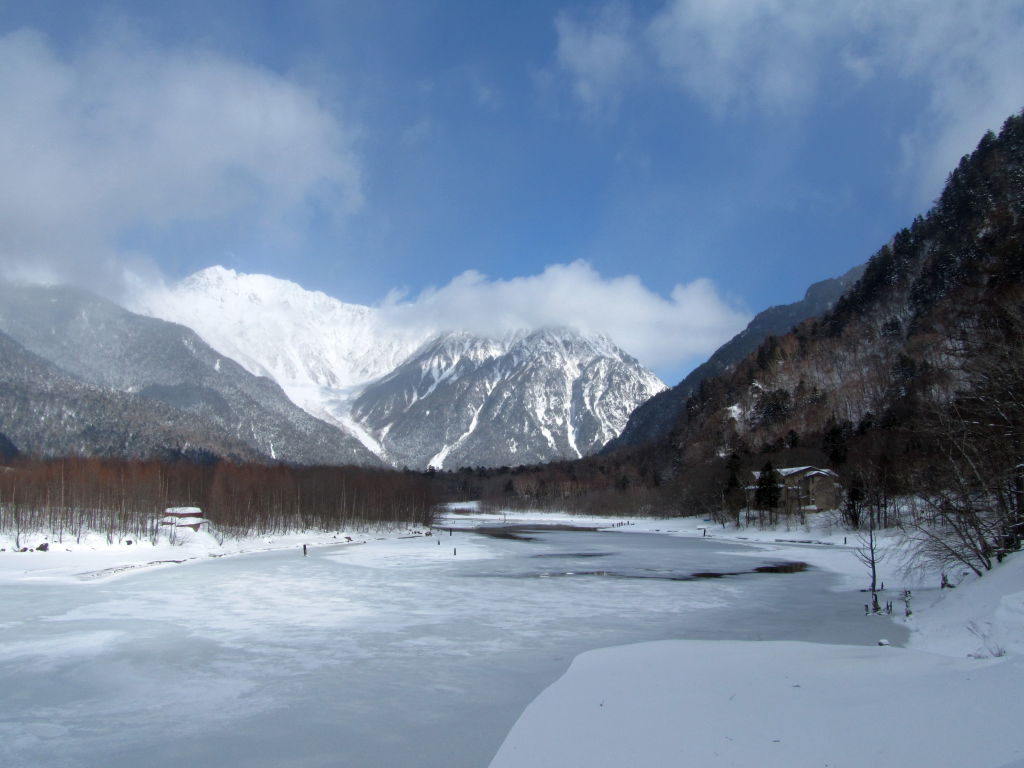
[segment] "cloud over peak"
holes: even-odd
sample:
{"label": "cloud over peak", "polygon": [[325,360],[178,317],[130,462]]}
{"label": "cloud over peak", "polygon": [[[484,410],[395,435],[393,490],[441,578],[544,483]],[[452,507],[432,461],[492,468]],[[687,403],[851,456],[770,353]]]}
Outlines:
{"label": "cloud over peak", "polygon": [[541,274],[494,281],[473,270],[460,274],[444,287],[427,289],[410,301],[393,292],[381,305],[382,319],[396,328],[430,328],[438,331],[463,330],[498,339],[511,330],[567,327],[590,333],[603,333],[650,368],[675,368],[696,356],[707,355],[742,329],[751,316],[722,298],[711,281],[702,278],[673,288],[668,299],[649,289],[634,275],[606,279],[584,261],[549,266]]}
{"label": "cloud over peak", "polygon": [[100,282],[117,278],[118,240],[131,227],[159,228],[194,222],[214,224],[240,217],[253,226],[275,226],[311,202],[341,215],[360,204],[359,167],[349,131],[321,105],[313,92],[269,71],[209,51],[163,50],[121,38],[96,44],[71,57],[61,57],[41,34],[25,29],[0,38],[0,230],[0,267],[7,275],[39,279],[90,279]]}

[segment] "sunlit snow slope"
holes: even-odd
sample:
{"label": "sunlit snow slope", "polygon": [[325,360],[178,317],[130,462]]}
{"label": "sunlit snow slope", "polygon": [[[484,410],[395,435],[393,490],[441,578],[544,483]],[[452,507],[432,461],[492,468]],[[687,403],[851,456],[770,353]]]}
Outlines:
{"label": "sunlit snow slope", "polygon": [[369,449],[399,466],[451,468],[466,465],[518,464],[577,457],[596,451],[622,431],[632,409],[666,387],[656,376],[605,338],[563,329],[513,333],[502,339],[485,339],[469,333],[439,333],[432,329],[401,330],[385,324],[378,309],[349,304],[271,276],[242,274],[212,266],[173,286],[143,293],[134,301],[133,310],[190,327],[208,344],[253,373],[274,379],[298,406],[358,437]]}
{"label": "sunlit snow slope", "polygon": [[184,325],[194,330],[206,343],[255,374],[274,379],[297,406],[358,436],[374,453],[381,454],[380,447],[348,418],[347,401],[366,383],[391,371],[429,337],[425,332],[406,334],[382,329],[377,310],[359,305],[347,304],[319,292],[307,291],[295,283],[265,275],[247,275],[217,266],[200,271],[171,287],[149,290],[139,295],[130,307],[137,312]]}

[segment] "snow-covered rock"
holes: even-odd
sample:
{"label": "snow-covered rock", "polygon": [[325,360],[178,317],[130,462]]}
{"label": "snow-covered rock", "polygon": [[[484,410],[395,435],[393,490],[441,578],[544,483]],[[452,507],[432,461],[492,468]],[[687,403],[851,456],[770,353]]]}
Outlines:
{"label": "snow-covered rock", "polygon": [[500,466],[542,462],[561,458],[574,459],[597,451],[624,428],[632,409],[666,387],[656,376],[602,335],[586,335],[568,329],[549,329],[528,333],[513,333],[500,340],[483,339],[466,333],[445,334],[432,341],[387,377],[368,386],[353,403],[352,417],[373,433],[389,453],[411,466],[451,469],[466,465]]}

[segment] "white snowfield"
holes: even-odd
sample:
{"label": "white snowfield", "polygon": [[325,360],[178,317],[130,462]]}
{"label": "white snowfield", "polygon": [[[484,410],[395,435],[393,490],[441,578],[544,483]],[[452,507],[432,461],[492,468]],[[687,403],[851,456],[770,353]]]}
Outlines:
{"label": "white snowfield", "polygon": [[[955,590],[937,590],[938,582],[912,599],[913,616],[905,618],[897,569],[888,561],[881,570],[888,587],[879,601],[895,601],[893,616],[912,630],[909,648],[824,645],[798,642],[666,641],[598,650],[577,656],[567,673],[536,699],[521,716],[492,762],[490,768],[642,768],[728,766],[747,768],[866,768],[964,768],[1024,768],[1024,733],[1019,722],[1024,690],[1024,556],[1019,552],[982,578],[965,578]],[[853,556],[856,540],[841,533],[823,536],[803,531],[722,531],[711,524],[691,519],[646,521],[619,530],[747,540],[783,559],[797,559],[844,574],[847,588],[867,587],[864,569]],[[886,618],[866,615],[865,621],[877,621],[880,642],[885,639]]]}
{"label": "white snowfield", "polygon": [[384,324],[377,309],[342,302],[318,291],[308,291],[294,283],[266,275],[244,274],[217,266],[200,271],[168,288],[151,289],[136,296],[131,310],[190,327],[210,346],[239,363],[251,373],[275,379],[293,399],[304,391],[314,397],[319,389],[342,391],[364,384],[391,371],[432,335],[426,331],[407,335]]}
{"label": "white snowfield", "polygon": [[794,642],[667,641],[593,651],[577,657],[567,673],[527,707],[491,764],[491,768],[596,768],[600,766],[686,767],[735,766],[774,768],[897,766],[903,767],[1003,766],[1023,757],[1018,717],[1024,673],[1019,658],[1008,661],[969,661],[889,647],[835,646]]}

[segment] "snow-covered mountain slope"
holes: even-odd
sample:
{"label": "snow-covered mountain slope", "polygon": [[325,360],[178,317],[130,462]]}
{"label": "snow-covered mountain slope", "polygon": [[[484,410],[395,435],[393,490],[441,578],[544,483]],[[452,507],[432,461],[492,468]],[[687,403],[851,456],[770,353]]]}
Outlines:
{"label": "snow-covered mountain slope", "polygon": [[656,376],[618,348],[605,336],[585,335],[567,329],[550,329],[530,333],[520,332],[499,340],[482,339],[467,333],[447,333],[430,342],[388,376],[369,385],[352,404],[351,417],[374,435],[394,460],[415,467],[455,468],[467,465],[499,466],[541,462],[559,458],[576,458],[596,451],[622,430],[632,409],[666,387]]}
{"label": "snow-covered mountain slope", "polygon": [[265,275],[250,275],[217,266],[202,270],[171,286],[141,291],[128,305],[133,311],[188,326],[208,344],[252,373],[275,380],[297,406],[358,438],[370,450],[383,457],[382,447],[348,416],[348,403],[363,385],[390,372],[431,336],[424,329],[407,333],[385,326],[376,308],[344,303],[321,292],[309,291],[292,282]]}
{"label": "snow-covered mountain slope", "polygon": [[0,330],[0,436],[0,452],[9,456],[16,452],[46,458],[69,456],[90,456],[176,460],[182,458],[203,462],[214,455],[236,461],[260,459],[263,455],[215,423],[141,394],[116,390],[86,382],[28,350]]}
{"label": "snow-covered mountain slope", "polygon": [[575,457],[596,451],[621,432],[633,408],[666,387],[657,377],[602,336],[585,336],[570,330],[513,333],[498,341],[463,332],[438,334],[434,328],[400,329],[389,325],[377,308],[348,304],[284,280],[211,267],[171,287],[143,292],[130,304],[133,311],[191,327],[207,344],[253,373],[274,379],[297,406],[357,437],[368,449],[397,465],[409,467],[516,464]]}
{"label": "snow-covered mountain slope", "polygon": [[253,373],[273,378],[289,392],[324,388],[343,392],[390,372],[428,338],[428,332],[405,333],[384,328],[376,308],[344,303],[321,292],[306,290],[292,282],[265,275],[249,275],[217,266],[203,270],[170,287],[143,291],[128,307],[134,311],[190,327],[206,342]]}
{"label": "snow-covered mountain slope", "polygon": [[[135,314],[93,294],[66,286],[44,287],[0,283],[0,329],[27,350],[79,380],[114,393],[129,393],[172,409],[198,434],[221,435],[204,441],[225,447],[217,455],[240,455],[230,441],[248,446],[253,457],[307,464],[379,464],[379,460],[353,438],[298,407],[271,378],[254,376],[223,354],[216,352],[187,327]],[[154,409],[148,431],[160,434],[161,418]],[[100,405],[91,412],[85,407],[81,419],[100,418]],[[89,450],[114,456],[101,441]],[[70,394],[53,402],[71,402]]]}

